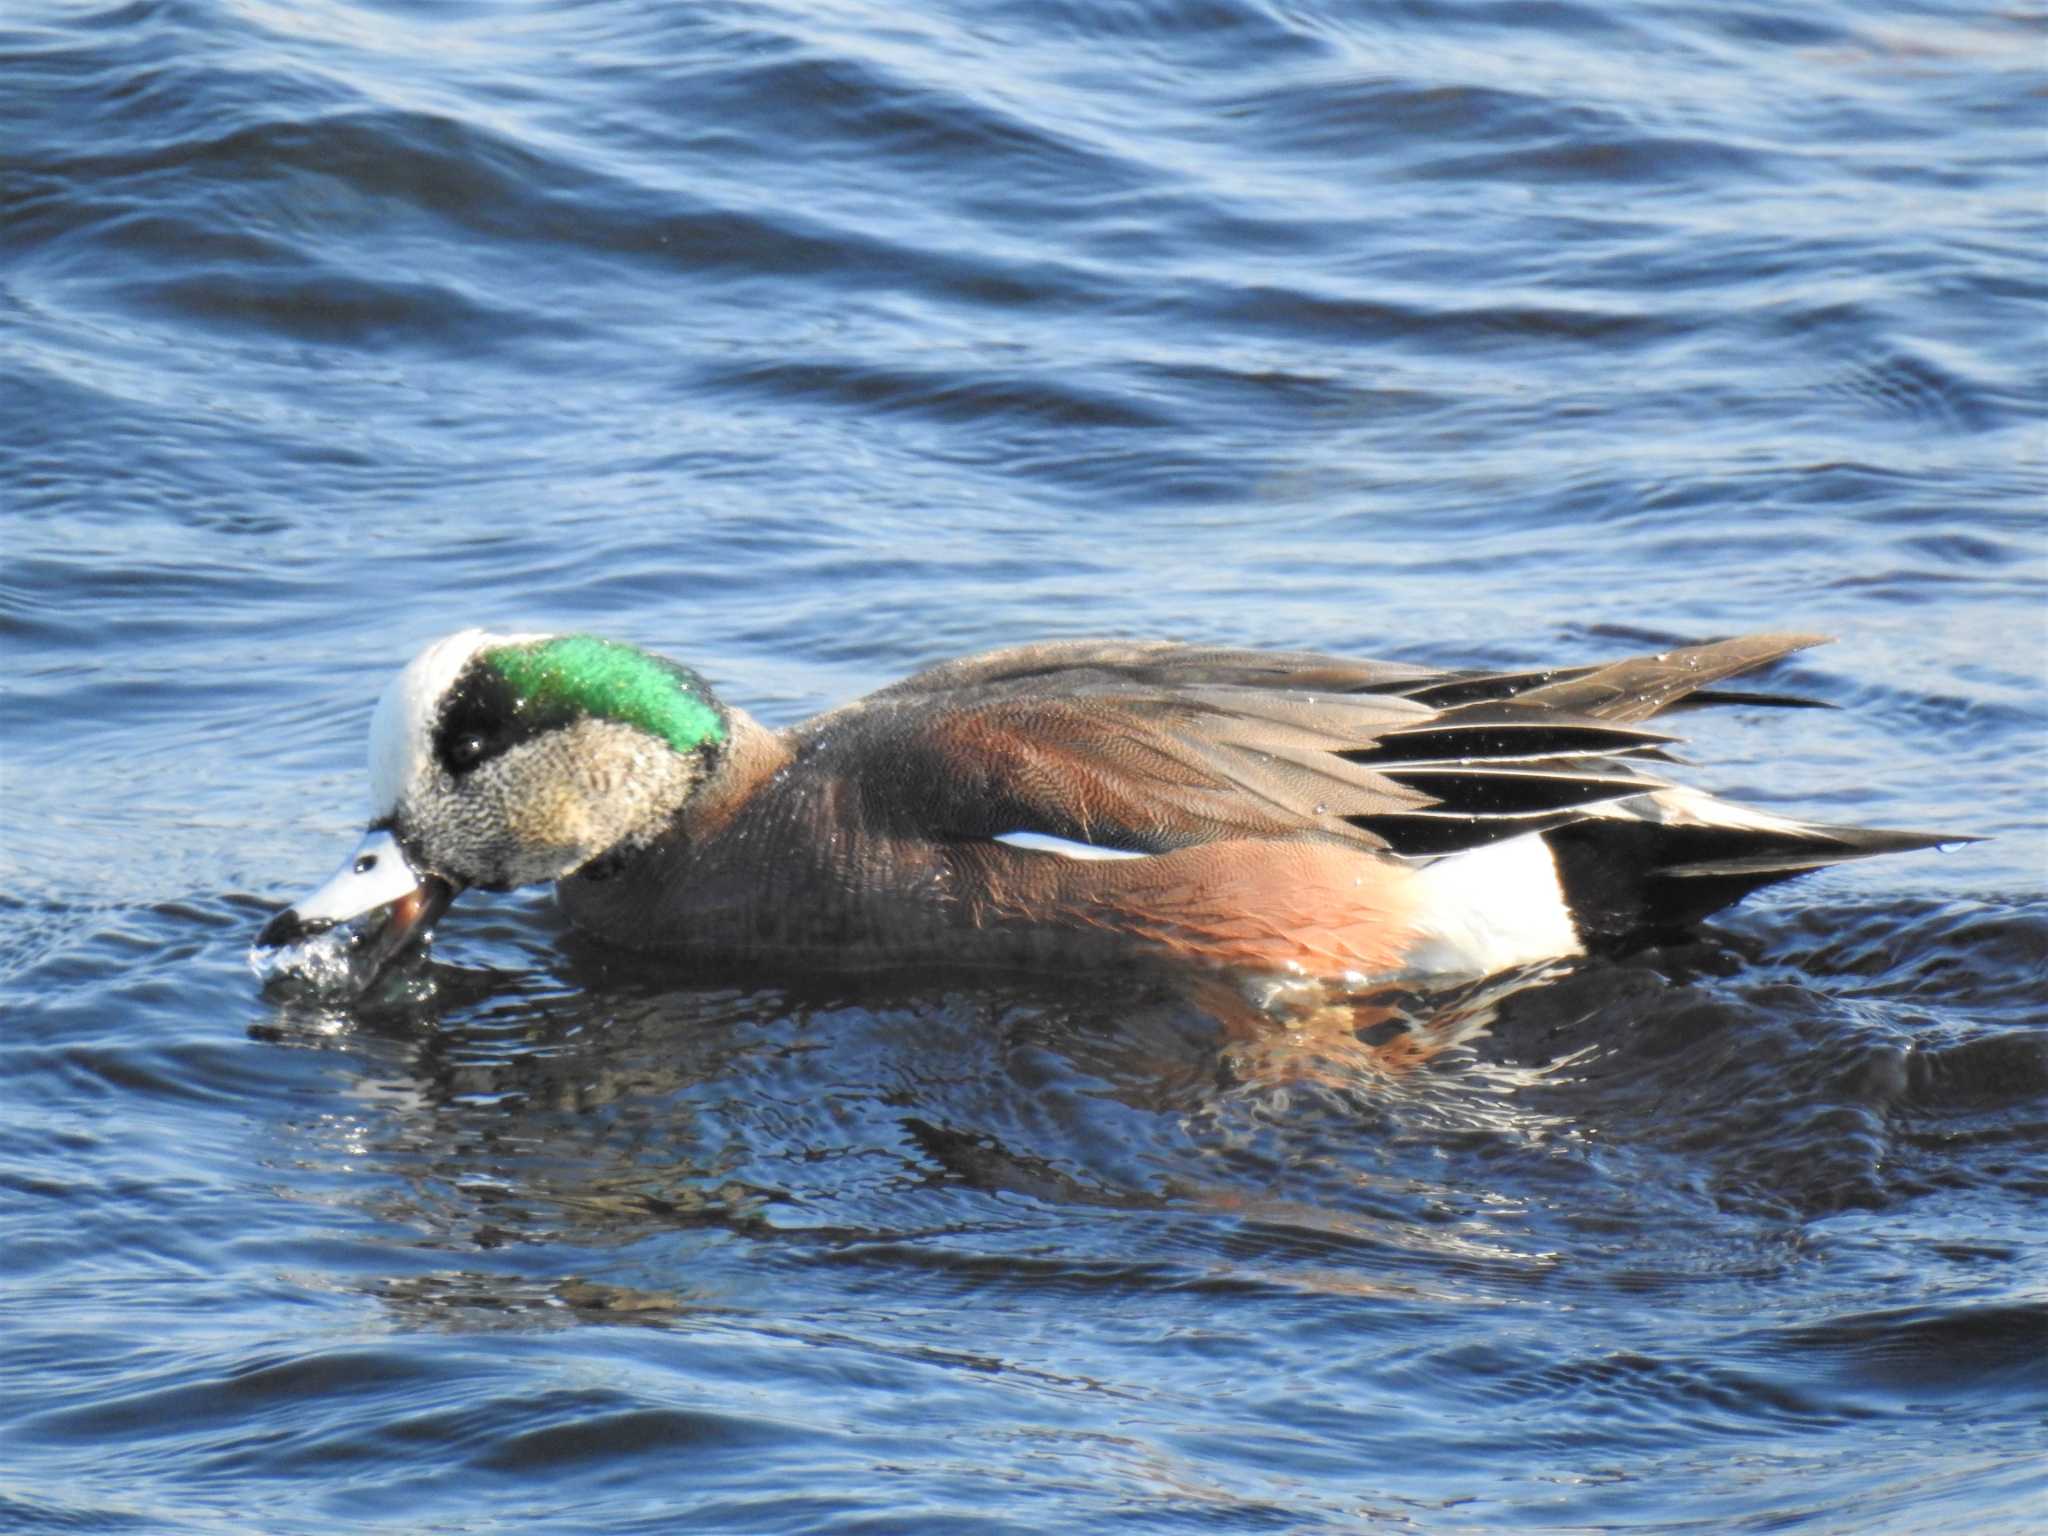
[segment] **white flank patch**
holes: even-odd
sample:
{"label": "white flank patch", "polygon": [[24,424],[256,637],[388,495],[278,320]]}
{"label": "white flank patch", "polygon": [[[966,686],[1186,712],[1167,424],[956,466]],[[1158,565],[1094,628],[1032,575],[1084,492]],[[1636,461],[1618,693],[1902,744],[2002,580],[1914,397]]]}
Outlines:
{"label": "white flank patch", "polygon": [[993,841],[1010,846],[1072,859],[1093,861],[1144,858],[1154,856],[1141,851],[1112,848],[1075,841],[1044,833],[1018,831],[996,835]]}
{"label": "white flank patch", "polygon": [[550,637],[543,634],[495,634],[472,628],[436,641],[424,649],[390,682],[377,704],[372,720],[369,758],[373,820],[394,814],[406,789],[425,772],[432,753],[432,730],[441,699],[478,651],[507,644],[526,643]]}
{"label": "white flank patch", "polygon": [[1415,891],[1421,940],[1408,954],[1409,965],[1415,970],[1490,973],[1540,960],[1582,953],[1580,938],[1569,914],[1551,850],[1539,834],[1526,834],[1435,860],[1417,871]]}

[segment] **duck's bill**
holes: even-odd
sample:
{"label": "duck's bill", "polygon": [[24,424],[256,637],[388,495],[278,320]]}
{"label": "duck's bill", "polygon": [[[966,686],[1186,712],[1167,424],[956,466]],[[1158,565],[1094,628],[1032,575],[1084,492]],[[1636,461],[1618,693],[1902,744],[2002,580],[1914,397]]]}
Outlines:
{"label": "duck's bill", "polygon": [[432,927],[457,892],[447,880],[417,871],[397,838],[387,829],[371,829],[331,879],[305,899],[275,915],[258,936],[251,963],[266,980],[292,980],[324,992],[364,992],[400,955],[429,938]]}

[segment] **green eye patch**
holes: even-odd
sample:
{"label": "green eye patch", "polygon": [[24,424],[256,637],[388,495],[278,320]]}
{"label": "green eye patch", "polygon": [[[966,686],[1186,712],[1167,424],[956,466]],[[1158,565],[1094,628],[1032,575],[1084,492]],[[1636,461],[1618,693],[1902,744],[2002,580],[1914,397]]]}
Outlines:
{"label": "green eye patch", "polygon": [[688,669],[625,645],[586,635],[569,635],[488,650],[482,656],[518,697],[518,713],[582,715],[630,724],[666,741],[684,754],[726,740],[728,723],[702,678]]}

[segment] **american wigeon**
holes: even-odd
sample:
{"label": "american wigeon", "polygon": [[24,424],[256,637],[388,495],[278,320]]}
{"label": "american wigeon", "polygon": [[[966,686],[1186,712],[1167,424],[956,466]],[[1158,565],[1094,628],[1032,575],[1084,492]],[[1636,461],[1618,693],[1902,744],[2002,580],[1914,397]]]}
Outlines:
{"label": "american wigeon", "polygon": [[1638,932],[1685,926],[1761,886],[1846,859],[1951,841],[1943,835],[1808,824],[1732,805],[1654,774],[1674,738],[1640,724],[1673,706],[1752,698],[1713,685],[1820,640],[1784,633],[1729,639],[1594,665],[1528,672],[1455,671],[1318,656],[1109,641],[1036,644],[947,662],[781,732],[720,701],[697,672],[627,646],[587,636],[466,632],[429,645],[394,681],[375,710],[371,744],[373,816],[359,849],[326,886],[270,921],[258,942],[278,951],[345,940],[362,981],[423,935],[457,891],[552,881],[572,922],[615,944],[731,962],[840,967],[929,963],[1087,968],[1153,958],[1335,979],[1492,972]]}

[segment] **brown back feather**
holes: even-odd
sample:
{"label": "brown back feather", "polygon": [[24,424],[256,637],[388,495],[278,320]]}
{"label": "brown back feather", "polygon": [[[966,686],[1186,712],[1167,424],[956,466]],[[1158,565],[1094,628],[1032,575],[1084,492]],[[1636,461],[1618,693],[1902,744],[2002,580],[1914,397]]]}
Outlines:
{"label": "brown back feather", "polygon": [[[1264,653],[1115,641],[1063,642],[1015,648],[937,665],[801,729],[799,751],[811,757],[847,752],[866,766],[861,798],[866,815],[909,833],[971,840],[1025,830],[1153,853],[1228,836],[1322,837],[1409,855],[1438,854],[1581,820],[1591,806],[1665,787],[1642,766],[1674,738],[1632,726],[1699,688],[1817,642],[1817,636],[1771,635],[1715,642],[1595,667],[1540,673],[1455,673],[1301,653]],[[1452,682],[1470,703],[1432,704]]]}

